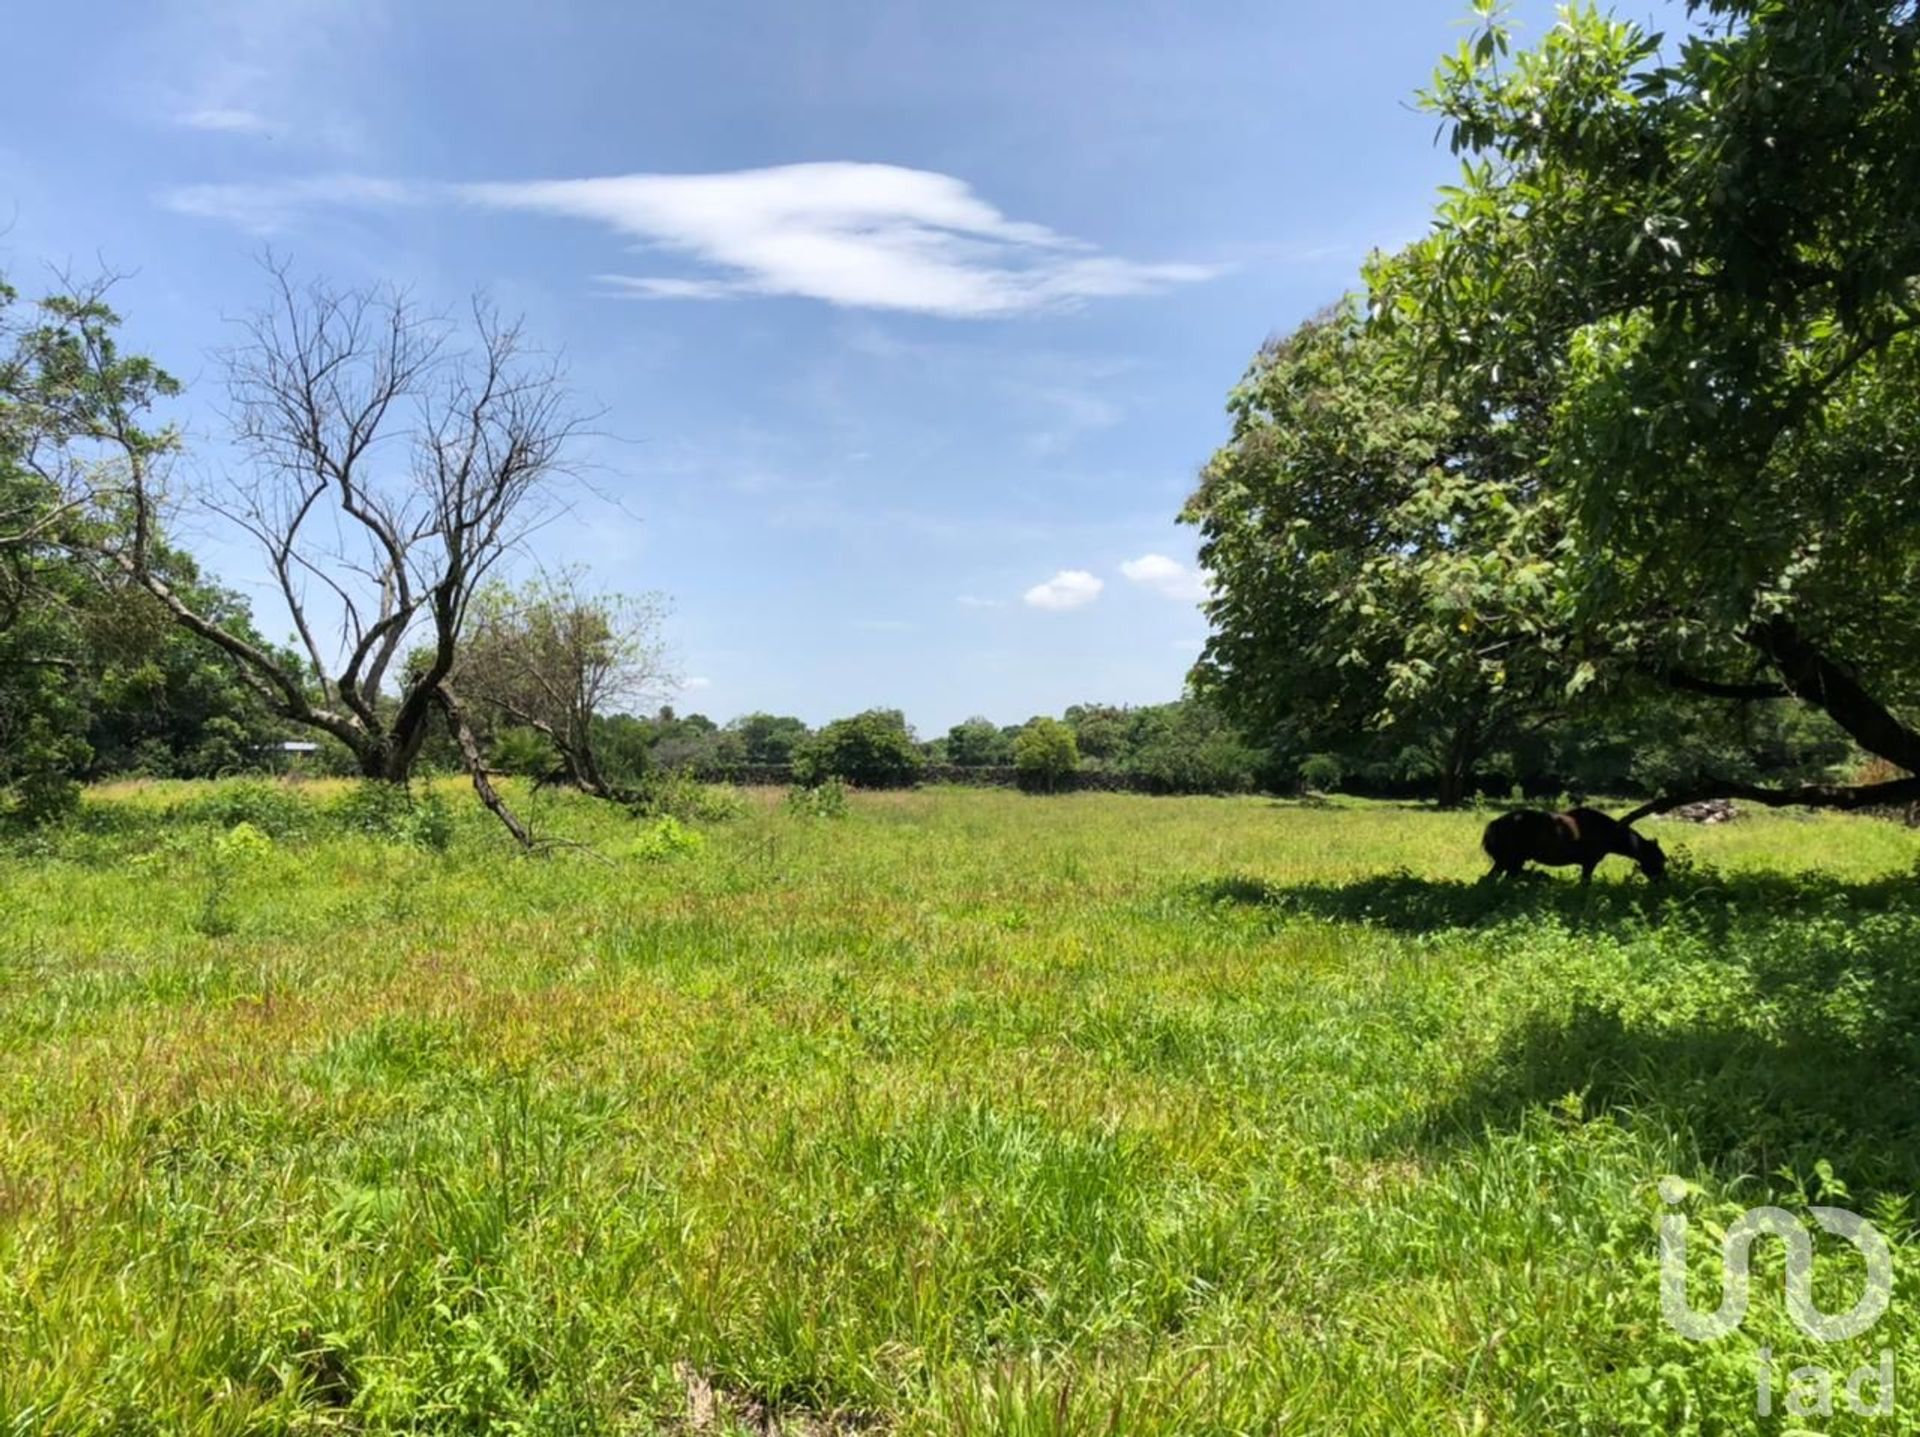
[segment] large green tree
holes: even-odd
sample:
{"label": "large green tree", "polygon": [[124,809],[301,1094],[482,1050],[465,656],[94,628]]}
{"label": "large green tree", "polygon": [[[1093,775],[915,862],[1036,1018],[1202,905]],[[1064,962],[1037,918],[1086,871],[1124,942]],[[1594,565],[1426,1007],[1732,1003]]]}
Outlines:
{"label": "large green tree", "polygon": [[[1920,771],[1920,219],[1920,19],[1910,0],[1713,0],[1692,6],[1699,25],[1676,45],[1588,9],[1569,11],[1536,49],[1517,55],[1490,4],[1484,26],[1443,68],[1429,102],[1448,122],[1465,167],[1426,238],[1369,273],[1374,329],[1418,355],[1425,386],[1488,435],[1521,421],[1511,483],[1482,497],[1538,515],[1538,531],[1559,531],[1535,611],[1570,636],[1570,682],[1636,674],[1731,702],[1790,698],[1823,711],[1862,748],[1909,772]],[[1703,784],[1760,800],[1848,805],[1920,797],[1920,778],[1871,786]]]}
{"label": "large green tree", "polygon": [[[109,567],[90,562],[93,546],[122,531],[127,513],[116,501],[115,476],[98,462],[106,450],[157,452],[169,441],[137,424],[144,404],[173,392],[172,382],[145,360],[120,356],[104,331],[83,337],[100,312],[95,301],[60,297],[27,307],[0,284],[0,783],[15,790],[15,807],[29,817],[51,817],[72,804],[80,776],[136,768],[166,773],[216,773],[249,764],[277,727],[234,663],[173,627],[160,603]],[[154,568],[166,583],[264,649],[243,600],[202,580],[193,561],[155,534],[148,540]]]}
{"label": "large green tree", "polygon": [[1399,747],[1431,748],[1441,802],[1456,803],[1469,793],[1478,760],[1522,718],[1558,701],[1550,677],[1563,653],[1561,625],[1544,600],[1557,529],[1548,512],[1510,498],[1525,465],[1519,419],[1491,428],[1423,387],[1411,345],[1369,327],[1357,306],[1340,305],[1263,349],[1230,400],[1232,436],[1209,462],[1183,516],[1202,531],[1201,561],[1214,577],[1210,637],[1194,676],[1200,691],[1217,697],[1248,732],[1311,752],[1341,747],[1372,733]]}

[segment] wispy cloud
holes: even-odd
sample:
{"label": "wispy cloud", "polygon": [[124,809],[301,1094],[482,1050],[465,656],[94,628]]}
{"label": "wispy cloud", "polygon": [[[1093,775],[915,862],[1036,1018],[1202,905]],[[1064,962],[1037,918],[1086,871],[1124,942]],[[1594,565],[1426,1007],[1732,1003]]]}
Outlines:
{"label": "wispy cloud", "polygon": [[166,122],[205,132],[274,137],[305,149],[342,156],[364,152],[368,59],[384,36],[394,7],[389,0],[156,0],[141,8],[137,42],[146,59],[148,101]]}
{"label": "wispy cloud", "polygon": [[1083,607],[1097,599],[1105,586],[1103,580],[1085,570],[1060,570],[1050,579],[1025,591],[1023,601],[1029,606],[1046,610],[1061,611]]}
{"label": "wispy cloud", "polygon": [[1162,554],[1150,553],[1120,564],[1121,572],[1129,581],[1149,588],[1172,600],[1194,603],[1209,597],[1210,587],[1204,573]]}
{"label": "wispy cloud", "polygon": [[963,594],[958,596],[956,601],[961,607],[976,609],[984,609],[1005,607],[1005,600],[983,597],[970,594]]}
{"label": "wispy cloud", "polygon": [[345,177],[259,186],[193,186],[164,196],[170,206],[258,227],[264,215],[281,224],[292,211],[324,204],[383,202],[402,190],[409,196],[588,221],[698,267],[695,274],[601,274],[611,292],[642,299],[711,300],[752,295],[808,298],[841,306],[963,317],[1002,316],[1154,291],[1210,278],[1216,270],[1194,263],[1144,263],[1111,256],[1038,224],[1011,219],[952,175],[888,165],[847,162],[821,162],[711,174],[633,174],[614,177],[401,187],[389,181],[361,180],[356,194]]}
{"label": "wispy cloud", "polygon": [[679,688],[684,691],[697,692],[709,689],[712,685],[712,679],[706,676],[690,676],[681,681]]}
{"label": "wispy cloud", "polygon": [[268,119],[254,110],[237,107],[205,107],[184,112],[175,116],[176,122],[184,127],[204,131],[243,134],[267,134],[273,127]]}
{"label": "wispy cloud", "polygon": [[270,234],[286,228],[303,212],[316,208],[346,206],[382,206],[412,203],[420,198],[417,192],[398,182],[351,175],[330,175],[266,185],[234,183],[181,186],[163,193],[162,202],[176,212],[224,221],[258,234]]}

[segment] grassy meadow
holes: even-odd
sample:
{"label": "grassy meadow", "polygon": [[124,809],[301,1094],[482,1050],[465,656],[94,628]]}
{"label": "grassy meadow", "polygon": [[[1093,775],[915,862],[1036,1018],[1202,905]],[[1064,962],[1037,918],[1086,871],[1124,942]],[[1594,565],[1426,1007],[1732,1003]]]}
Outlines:
{"label": "grassy meadow", "polygon": [[[560,845],[521,859],[457,785],[429,813],[399,818],[342,786],[158,785],[96,791],[73,826],[0,849],[0,1433],[377,1432],[1645,1433],[1869,1429],[1862,1418],[1786,1414],[1787,1369],[1816,1361],[1844,1373],[1892,1348],[1903,1423],[1920,1413],[1920,1273],[1912,1195],[1920,1184],[1920,835],[1872,818],[1758,814],[1722,828],[1650,825],[1680,856],[1662,892],[1614,858],[1585,893],[1568,878],[1483,887],[1478,815],[1375,804],[938,790],[858,795],[837,819],[748,793],[733,816],[667,826],[563,794],[515,795]],[[1783,1313],[1779,1243],[1759,1245],[1752,1313],[1739,1334],[1690,1344],[1661,1322],[1655,1232],[1663,1173],[1688,1180],[1696,1308],[1717,1298],[1716,1227],[1753,1203],[1839,1203],[1871,1217],[1897,1249],[1893,1308],[1868,1334],[1822,1348]],[[1849,1305],[1860,1265],[1837,1247],[1817,1268],[1823,1308]],[[1771,1348],[1774,1416],[1756,1418],[1757,1353]]]}

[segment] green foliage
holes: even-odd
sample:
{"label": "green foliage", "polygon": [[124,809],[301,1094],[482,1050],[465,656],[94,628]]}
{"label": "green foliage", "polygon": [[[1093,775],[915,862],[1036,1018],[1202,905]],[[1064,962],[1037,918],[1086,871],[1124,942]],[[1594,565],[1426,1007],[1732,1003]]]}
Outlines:
{"label": "green foliage", "polygon": [[1344,774],[1343,764],[1336,755],[1322,752],[1309,755],[1299,766],[1298,772],[1301,783],[1309,790],[1324,793],[1333,792],[1340,787]]}
{"label": "green foliage", "polygon": [[640,784],[634,810],[639,815],[675,818],[684,823],[726,822],[739,817],[745,812],[745,802],[739,790],[727,785],[702,782],[685,769],[667,768],[654,771]]}
{"label": "green foliage", "polygon": [[1920,734],[1905,719],[1920,703],[1920,465],[1920,230],[1920,175],[1909,162],[1920,102],[1910,4],[1813,5],[1730,0],[1708,6],[1720,19],[1672,46],[1593,9],[1570,10],[1533,51],[1513,55],[1497,6],[1481,6],[1482,30],[1442,67],[1430,100],[1465,161],[1425,239],[1368,265],[1365,292],[1263,350],[1230,401],[1234,427],[1186,508],[1215,581],[1211,637],[1194,679],[1245,727],[1301,752],[1369,753],[1361,767],[1427,774],[1445,798],[1464,797],[1479,766],[1509,764],[1543,727],[1652,730],[1650,712],[1697,727],[1659,734],[1617,766],[1642,785],[1740,777],[1737,751],[1702,705],[1660,704],[1659,685],[1735,702],[1787,692],[1830,715],[1864,749],[1920,770]]}
{"label": "green foliage", "polygon": [[1003,765],[1014,761],[1015,740],[986,718],[975,716],[953,726],[945,737],[945,761],[958,766],[969,767]]}
{"label": "green foliage", "polygon": [[701,852],[706,846],[707,840],[702,834],[671,815],[663,815],[652,820],[624,849],[628,857],[648,862],[657,862]]}
{"label": "green foliage", "polygon": [[1525,473],[1525,425],[1478,430],[1457,407],[1422,394],[1417,355],[1408,344],[1367,328],[1357,309],[1343,305],[1262,350],[1231,402],[1233,437],[1210,461],[1182,517],[1202,530],[1201,561],[1213,575],[1212,632],[1194,675],[1195,686],[1251,731],[1286,734],[1296,748],[1319,752],[1376,734],[1393,747],[1433,749],[1445,799],[1462,797],[1477,758],[1518,716],[1543,709],[1565,684],[1557,664],[1565,645],[1557,617],[1545,603],[1548,559],[1559,534],[1551,512],[1514,505],[1508,491]]}
{"label": "green foliage", "polygon": [[444,798],[431,785],[409,786],[370,780],[355,781],[327,810],[335,823],[348,831],[415,846],[435,852],[445,852],[451,845],[454,833],[453,815]]}
{"label": "green foliage", "polygon": [[1014,742],[1014,759],[1023,788],[1053,793],[1078,770],[1080,760],[1074,733],[1071,727],[1055,718],[1037,717],[1020,730]]}
{"label": "green foliage", "polygon": [[790,813],[810,819],[838,820],[846,816],[849,809],[849,791],[845,783],[837,777],[830,777],[810,786],[796,786],[789,790],[785,799],[785,806]]}
{"label": "green foliage", "polygon": [[1908,520],[1920,501],[1920,310],[1913,285],[1920,272],[1920,174],[1910,162],[1920,100],[1910,4],[1800,5],[1774,0],[1715,0],[1717,20],[1673,47],[1594,10],[1572,10],[1533,51],[1511,56],[1498,18],[1442,68],[1430,99],[1466,160],[1426,239],[1369,270],[1371,342],[1415,355],[1420,388],[1473,419],[1469,435],[1526,461],[1494,491],[1520,529],[1539,535],[1537,583],[1515,591],[1515,606],[1545,633],[1565,633],[1565,692],[1683,674],[1737,687],[1769,679],[1830,714],[1865,748],[1908,768],[1920,767],[1920,737],[1902,717],[1920,702],[1920,532]]}
{"label": "green foliage", "polygon": [[1129,749],[1119,765],[1154,791],[1164,793],[1233,793],[1249,791],[1269,781],[1268,759],[1245,740],[1219,707],[1205,701],[1189,700],[1176,704],[1154,706],[1133,711]]}
{"label": "green foliage", "polygon": [[806,740],[811,730],[800,718],[755,712],[735,719],[726,726],[726,732],[738,740],[741,761],[753,764],[779,765],[792,762],[797,747]]}
{"label": "green foliage", "polygon": [[857,787],[878,788],[907,786],[916,780],[924,760],[900,711],[875,709],[827,724],[795,752],[794,779],[806,787],[836,777]]}
{"label": "green foliage", "polygon": [[[182,821],[212,825],[224,830],[245,826],[274,838],[287,838],[312,830],[316,816],[315,806],[288,785],[254,780],[223,783],[206,787],[178,807],[177,812]],[[355,789],[337,810],[349,827],[363,827],[357,817],[368,801]]]}
{"label": "green foliage", "polygon": [[[116,316],[94,294],[49,298],[22,314],[13,291],[0,282],[0,788],[12,787],[14,821],[44,821],[71,811],[74,779],[138,770],[210,775],[251,766],[253,746],[275,731],[258,695],[240,681],[230,664],[172,625],[158,603],[141,591],[105,583],[72,550],[125,533],[131,521],[112,481],[129,463],[157,460],[174,445],[170,433],[138,428],[143,411],[178,388],[148,360],[118,350]],[[176,593],[257,643],[241,599],[204,581],[190,558],[149,535],[155,570]]]}
{"label": "green foliage", "polygon": [[256,867],[273,851],[273,841],[265,832],[243,820],[212,839],[207,848],[207,884],[200,907],[193,921],[194,931],[212,939],[228,936],[237,931],[238,921],[232,910],[234,887],[244,874]]}
{"label": "green foliage", "polygon": [[551,741],[536,730],[526,726],[507,726],[496,731],[493,736],[489,756],[492,766],[507,773],[530,777],[539,777],[553,772],[559,762],[559,756]]}

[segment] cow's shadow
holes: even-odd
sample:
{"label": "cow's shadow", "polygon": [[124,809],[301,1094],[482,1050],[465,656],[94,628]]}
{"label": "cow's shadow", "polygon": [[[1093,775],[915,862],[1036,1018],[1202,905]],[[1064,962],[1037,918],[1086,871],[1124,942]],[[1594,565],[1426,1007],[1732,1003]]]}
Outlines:
{"label": "cow's shadow", "polygon": [[1824,874],[1750,870],[1732,874],[1703,869],[1680,872],[1658,885],[1636,876],[1600,876],[1589,886],[1531,868],[1514,880],[1428,878],[1403,869],[1337,882],[1285,884],[1245,874],[1208,878],[1190,886],[1191,895],[1203,902],[1253,906],[1277,914],[1292,914],[1424,935],[1456,929],[1493,928],[1549,916],[1575,927],[1604,929],[1655,924],[1679,918],[1717,931],[1755,923],[1784,923],[1841,910],[1855,914],[1901,912],[1920,916],[1920,882],[1905,874],[1860,881],[1843,881]]}
{"label": "cow's shadow", "polygon": [[1696,869],[1657,887],[1635,879],[1596,882],[1588,890],[1566,879],[1509,883],[1429,879],[1401,871],[1336,883],[1280,885],[1240,876],[1212,880],[1197,890],[1204,900],[1410,933],[1481,934],[1493,946],[1543,920],[1577,932],[1623,936],[1671,926],[1683,931],[1690,963],[1738,965],[1739,1001],[1648,1003],[1626,993],[1598,992],[1548,1007],[1514,1026],[1454,1092],[1377,1138],[1382,1151],[1426,1150],[1438,1155],[1524,1128],[1577,1094],[1579,1112],[1676,1137],[1723,1181],[1772,1181],[1783,1169],[1808,1174],[1824,1159],[1847,1177],[1855,1197],[1920,1190],[1920,884],[1906,874],[1865,881],[1768,871],[1722,874]]}

